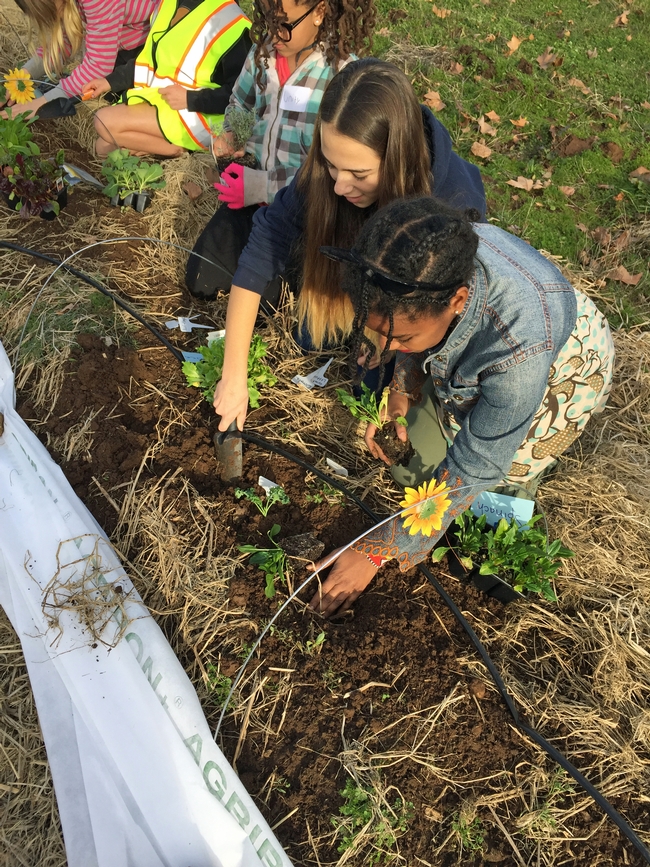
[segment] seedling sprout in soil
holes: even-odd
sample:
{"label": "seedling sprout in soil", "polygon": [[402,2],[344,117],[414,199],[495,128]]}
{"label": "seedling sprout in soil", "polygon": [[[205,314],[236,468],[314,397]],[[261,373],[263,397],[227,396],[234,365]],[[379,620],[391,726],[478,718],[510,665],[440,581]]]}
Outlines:
{"label": "seedling sprout in soil", "polygon": [[271,600],[276,594],[275,581],[277,579],[286,584],[286,574],[288,570],[288,563],[287,556],[283,550],[274,540],[281,530],[280,525],[274,524],[267,534],[273,547],[269,548],[262,548],[252,545],[246,545],[238,546],[238,550],[242,553],[252,555],[249,562],[258,566],[265,575],[265,596]]}
{"label": "seedling sprout in soil", "polygon": [[256,507],[263,516],[267,516],[270,509],[275,503],[280,503],[286,505],[290,503],[290,499],[283,488],[279,485],[271,488],[265,491],[265,501],[258,495],[253,488],[246,489],[236,488],[234,493],[237,499],[244,497],[256,506]]}
{"label": "seedling sprout in soil", "polygon": [[[389,387],[385,387],[378,402],[376,393],[361,382],[361,393],[359,397],[350,394],[343,389],[336,389],[336,393],[342,405],[347,408],[353,417],[377,427],[375,441],[389,460],[393,463],[407,465],[414,453],[410,442],[403,443],[398,437],[394,429],[386,427],[391,420],[387,415],[387,410],[390,391]],[[405,417],[399,415],[393,421],[406,427],[408,423]]]}
{"label": "seedling sprout in soil", "polygon": [[[195,362],[183,362],[182,369],[190,387],[200,387],[207,402],[212,404],[216,385],[222,376],[225,346],[225,337],[213,341],[207,346],[198,346],[198,351],[203,357],[203,361]],[[259,408],[260,388],[273,386],[277,383],[277,379],[272,373],[270,369],[262,360],[266,356],[267,345],[258,334],[254,334],[251,344],[248,359],[248,391],[250,408]]]}
{"label": "seedling sprout in soil", "polygon": [[432,555],[434,561],[439,562],[446,553],[452,550],[466,569],[472,569],[478,566],[479,575],[497,575],[519,592],[538,593],[551,602],[557,600],[551,581],[555,577],[563,559],[574,556],[573,552],[563,546],[560,540],[555,540],[549,545],[545,534],[533,526],[543,516],[539,515],[531,517],[525,527],[520,527],[514,519],[509,523],[502,518],[495,528],[486,529],[487,515],[476,518],[470,510],[456,519],[456,529],[451,531],[458,540],[457,546],[443,546],[435,549]]}

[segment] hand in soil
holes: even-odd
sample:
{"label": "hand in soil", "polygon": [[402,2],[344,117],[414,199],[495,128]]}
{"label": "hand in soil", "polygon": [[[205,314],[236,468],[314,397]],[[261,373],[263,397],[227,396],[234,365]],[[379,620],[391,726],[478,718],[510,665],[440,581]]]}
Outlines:
{"label": "hand in soil", "polygon": [[[388,417],[394,419],[405,416],[408,411],[410,403],[408,398],[404,395],[391,390],[388,402],[387,411]],[[379,446],[375,440],[378,430],[375,425],[369,424],[364,435],[364,439],[370,452],[375,458],[384,461],[389,467],[394,461],[389,459]],[[402,443],[408,443],[408,434],[405,426],[400,424],[395,421],[394,426],[397,437]]]}
{"label": "hand in soil", "polygon": [[[331,617],[336,613],[341,614],[348,610],[358,598],[374,577],[377,571],[376,567],[361,553],[348,549],[341,554],[335,561],[327,578],[311,600],[310,607],[325,617]],[[314,565],[307,568],[311,570],[320,568],[335,556],[340,549],[336,549]]]}
{"label": "hand in soil", "polygon": [[222,431],[227,430],[232,421],[236,419],[239,430],[243,430],[244,423],[246,418],[249,400],[247,384],[245,380],[243,386],[230,386],[221,379],[217,384],[214,396],[213,405],[217,414],[222,416],[217,428]]}

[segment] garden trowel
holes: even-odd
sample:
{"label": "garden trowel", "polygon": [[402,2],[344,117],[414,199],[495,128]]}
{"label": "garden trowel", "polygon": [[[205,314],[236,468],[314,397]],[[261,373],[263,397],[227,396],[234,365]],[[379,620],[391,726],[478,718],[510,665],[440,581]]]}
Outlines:
{"label": "garden trowel", "polygon": [[242,477],[242,440],[241,433],[238,429],[236,420],[234,420],[226,431],[217,431],[213,438],[217,458],[222,467],[221,480],[230,485]]}

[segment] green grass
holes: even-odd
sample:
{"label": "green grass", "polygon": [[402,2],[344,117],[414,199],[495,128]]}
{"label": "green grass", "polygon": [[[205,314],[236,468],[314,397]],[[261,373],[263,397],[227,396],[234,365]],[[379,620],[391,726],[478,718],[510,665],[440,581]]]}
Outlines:
{"label": "green grass", "polygon": [[[619,320],[634,323],[647,317],[649,240],[634,240],[634,229],[649,215],[650,186],[631,182],[627,175],[642,164],[650,169],[650,110],[641,105],[648,99],[647,46],[650,42],[650,11],[631,5],[626,26],[612,26],[626,7],[610,0],[572,0],[558,5],[542,0],[492,0],[470,4],[456,0],[439,1],[436,6],[452,11],[444,20],[435,15],[428,0],[381,0],[374,54],[391,58],[409,73],[419,97],[436,90],[447,107],[435,114],[450,131],[458,153],[480,167],[485,182],[490,220],[576,266],[588,266],[601,280],[620,263],[632,274],[645,273],[636,288],[608,280],[605,288],[620,311]],[[625,229],[632,229],[632,242],[622,251],[596,241],[591,232],[605,226],[614,239]],[[495,135],[481,134],[477,122],[491,110],[501,117]],[[520,176],[545,183],[544,188],[528,192],[506,184]],[[549,46],[563,64],[541,69],[536,58]],[[573,155],[562,155],[572,137],[592,141],[588,149]],[[493,151],[488,160],[471,155],[472,143],[482,141]],[[514,34],[523,42],[511,55],[507,43]],[[615,145],[622,150],[617,163],[604,150]],[[569,83],[573,78],[582,81],[589,94]],[[509,120],[527,118],[524,128],[514,127]],[[575,193],[568,197],[559,188],[574,187]],[[402,10],[408,15],[402,20],[395,13]]]}

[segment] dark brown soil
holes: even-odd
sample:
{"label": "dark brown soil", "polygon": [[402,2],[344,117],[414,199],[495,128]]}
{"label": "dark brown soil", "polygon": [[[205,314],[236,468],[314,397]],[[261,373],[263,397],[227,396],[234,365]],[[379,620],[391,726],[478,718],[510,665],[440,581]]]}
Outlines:
{"label": "dark brown soil", "polygon": [[393,425],[389,425],[377,431],[374,437],[375,441],[391,464],[395,464],[403,466],[407,466],[415,452],[409,440],[405,442],[399,439]]}
{"label": "dark brown soil", "polygon": [[[276,832],[296,865],[314,863],[306,844],[306,822],[314,836],[331,833],[331,819],[339,814],[346,775],[337,755],[366,742],[373,753],[409,752],[428,709],[450,696],[457,699],[441,717],[421,749],[442,773],[433,775],[419,762],[407,758],[380,770],[382,784],[396,786],[415,812],[398,844],[406,864],[455,865],[459,854],[453,842],[431,863],[432,852],[443,842],[463,801],[516,787],[520,768],[540,760],[511,726],[511,719],[499,695],[468,675],[465,659],[474,654],[468,638],[432,587],[417,570],[404,574],[389,564],[347,615],[327,622],[295,602],[281,615],[250,664],[266,676],[269,695],[282,688],[279,669],[290,670],[291,697],[280,728],[280,711],[273,721],[274,737],[249,729],[235,766],[251,794],[262,793],[261,806],[272,825],[298,807]],[[215,424],[208,404],[195,408],[197,392],[185,387],[177,362],[165,349],[143,352],[106,346],[98,336],[82,335],[67,365],[64,386],[50,419],[38,429],[58,436],[91,409],[98,410],[90,459],[76,459],[62,465],[76,491],[109,533],[114,525],[115,512],[91,481],[94,475],[108,491],[131,480],[149,446],[157,440],[156,427],[164,400],[148,383],[173,400],[177,409],[192,413],[192,426],[172,428],[164,445],[141,478],[156,477],[179,468],[203,496],[214,500],[213,518],[219,531],[214,541],[215,554],[233,542],[268,547],[267,532],[275,522],[283,527],[277,540],[311,531],[324,545],[326,552],[344,543],[371,523],[352,503],[330,505],[309,500],[304,471],[284,458],[245,443],[243,487],[254,486],[260,474],[284,486],[291,504],[274,506],[265,518],[220,481],[212,440]],[[596,807],[577,816],[573,834],[586,837],[574,864],[590,863],[601,853],[607,853],[608,863],[638,865],[642,862],[609,822],[602,824]],[[268,622],[286,596],[286,587],[279,582],[274,600],[264,596],[264,576],[256,566],[244,565],[230,584],[230,600],[258,624]],[[438,577],[463,611],[499,626],[504,608],[472,587],[437,570]],[[518,864],[487,808],[479,808],[485,842],[476,857],[463,853],[462,864]],[[233,678],[243,660],[210,646],[209,657],[220,659],[222,673]],[[232,761],[240,729],[227,717],[222,732],[224,752]],[[318,856],[329,862],[337,860],[336,842],[322,843]],[[215,726],[220,706],[208,703],[205,709],[210,725]],[[28,421],[37,421],[33,407],[19,401],[19,410]],[[257,635],[252,629],[241,629],[241,643],[250,645]],[[308,646],[323,632],[320,652],[308,653]],[[307,573],[294,564],[293,583],[304,580]],[[283,782],[264,791],[273,773]],[[303,591],[303,602],[312,597],[313,585]],[[624,799],[616,806],[635,811]],[[526,841],[517,836],[518,846],[526,852]],[[508,833],[517,834],[514,815]],[[463,784],[449,787],[445,776]],[[152,345],[145,332],[139,339]]]}

